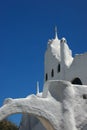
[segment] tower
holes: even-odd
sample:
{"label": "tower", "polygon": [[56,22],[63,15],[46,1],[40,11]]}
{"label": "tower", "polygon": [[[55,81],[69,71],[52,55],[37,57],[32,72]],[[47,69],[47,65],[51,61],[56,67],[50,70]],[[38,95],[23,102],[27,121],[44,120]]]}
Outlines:
{"label": "tower", "polygon": [[57,33],[57,27],[55,27],[55,35],[54,39],[50,40],[48,40],[48,44],[47,49],[45,53],[45,66],[44,79],[45,83],[47,80],[65,80],[66,78],[66,70],[71,64],[73,60],[72,53],[68,46],[65,38],[59,39]]}

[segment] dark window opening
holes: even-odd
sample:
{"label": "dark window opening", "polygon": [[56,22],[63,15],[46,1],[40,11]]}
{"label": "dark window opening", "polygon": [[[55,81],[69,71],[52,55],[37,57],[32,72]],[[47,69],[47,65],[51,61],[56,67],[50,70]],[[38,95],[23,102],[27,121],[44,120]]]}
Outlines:
{"label": "dark window opening", "polygon": [[75,84],[82,85],[82,83],[80,79],[79,78],[75,78],[72,82],[72,84]]}
{"label": "dark window opening", "polygon": [[83,99],[87,99],[87,94],[83,94]]}
{"label": "dark window opening", "polygon": [[45,82],[46,81],[48,80],[48,76],[46,72]]}
{"label": "dark window opening", "polygon": [[54,77],[54,70],[52,68],[51,77]]}
{"label": "dark window opening", "polygon": [[58,66],[58,72],[60,72],[60,63]]}

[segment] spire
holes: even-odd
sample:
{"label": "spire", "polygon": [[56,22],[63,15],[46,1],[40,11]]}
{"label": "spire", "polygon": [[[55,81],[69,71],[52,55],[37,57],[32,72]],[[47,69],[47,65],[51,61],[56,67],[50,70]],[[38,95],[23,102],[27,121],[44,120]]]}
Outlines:
{"label": "spire", "polygon": [[39,92],[39,82],[37,80],[37,84],[36,88],[37,86],[36,90],[37,88],[37,93],[36,93],[38,96]]}
{"label": "spire", "polygon": [[55,26],[55,39],[58,39],[57,30],[57,26]]}

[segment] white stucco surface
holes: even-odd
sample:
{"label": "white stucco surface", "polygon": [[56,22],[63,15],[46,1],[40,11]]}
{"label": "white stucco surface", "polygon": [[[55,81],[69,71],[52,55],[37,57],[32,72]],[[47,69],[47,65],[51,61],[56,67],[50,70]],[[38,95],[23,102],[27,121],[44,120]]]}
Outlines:
{"label": "white stucco surface", "polygon": [[[36,95],[31,95],[26,98],[16,99],[10,99],[6,100],[4,104],[0,109],[0,120],[4,119],[5,118],[11,114],[18,113],[25,113],[25,115],[22,120],[21,127],[20,125],[20,130],[29,130],[29,127],[31,126],[31,130],[37,130],[40,128],[43,130],[47,129],[48,130],[85,130],[87,122],[87,99],[84,99],[83,97],[84,93],[86,96],[87,92],[87,86],[81,85],[74,85],[69,82],[65,81],[60,81],[54,80],[56,81],[49,81],[45,84],[43,92],[42,97],[34,96]],[[40,122],[35,119],[38,118],[41,122],[42,124],[41,126]],[[31,119],[31,123],[28,122]],[[29,118],[29,114],[30,116],[31,118]],[[43,129],[42,127],[43,124]],[[35,118],[33,117],[37,117]],[[31,124],[33,125],[29,125]]]}
{"label": "white stucco surface", "polygon": [[[77,55],[76,53],[75,57],[72,57],[72,52],[67,43],[66,39],[65,38],[59,39],[57,36],[53,39],[49,41],[51,42],[48,42],[48,46],[46,52],[45,52],[44,69],[45,70],[44,77],[44,81],[46,82],[48,80],[64,80],[69,81],[71,82],[77,78],[79,78],[81,80],[82,84],[87,85],[87,68],[86,70],[87,64],[87,53],[79,54]],[[58,66],[60,63],[60,72],[58,72]],[[53,77],[52,75],[52,69],[54,73]]]}
{"label": "white stucco surface", "polygon": [[[68,69],[72,63],[73,61],[72,52],[69,48],[66,42],[66,40],[67,39],[63,38],[61,40],[57,37],[53,39],[49,41],[48,40],[48,45],[47,49],[45,53],[45,69],[44,80],[46,80],[46,73],[48,77],[48,80],[54,80],[52,79],[58,80],[60,79],[65,80],[65,70],[63,69]],[[58,73],[58,67],[59,63],[61,67],[61,73]],[[54,77],[51,76],[51,73],[53,69],[54,71]]]}

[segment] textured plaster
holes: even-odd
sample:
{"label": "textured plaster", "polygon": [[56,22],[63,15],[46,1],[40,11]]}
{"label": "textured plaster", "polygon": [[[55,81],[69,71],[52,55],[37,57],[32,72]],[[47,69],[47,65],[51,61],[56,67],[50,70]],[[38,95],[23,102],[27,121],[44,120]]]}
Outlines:
{"label": "textured plaster", "polygon": [[[1,120],[12,114],[17,113],[27,113],[27,114],[36,116],[42,123],[45,128],[45,129],[50,130],[85,130],[82,128],[86,127],[87,119],[87,103],[86,99],[83,99],[83,95],[86,94],[87,94],[87,86],[81,85],[73,85],[69,82],[65,81],[59,81],[55,80],[57,81],[49,81],[45,84],[43,92],[42,97],[31,95],[26,98],[16,99],[6,99],[5,103],[4,104],[0,109],[0,120]],[[22,127],[24,126],[21,126],[20,130],[22,130]],[[32,130],[33,130],[33,126],[32,125]],[[28,130],[30,129],[26,129],[26,126],[25,129]],[[34,128],[34,130],[38,130],[36,129]],[[24,123],[21,124],[24,125]]]}
{"label": "textured plaster", "polygon": [[[0,120],[2,120],[8,116],[15,113],[22,113],[23,115],[19,130],[87,130],[87,68],[87,53],[83,54],[77,55],[73,58],[72,53],[67,44],[66,38],[62,38],[60,41],[57,36],[57,31],[56,29],[55,38],[56,39],[49,40],[47,49],[45,55],[45,65],[44,82],[45,80],[43,91],[42,93],[39,93],[39,88],[37,84],[37,95],[31,95],[25,98],[15,99],[10,98],[5,100],[3,105],[0,109]],[[84,85],[77,85],[71,84],[72,81],[77,78],[79,78]],[[60,65],[60,72],[58,72],[58,65]],[[52,73],[52,69],[53,71],[53,76]]]}

